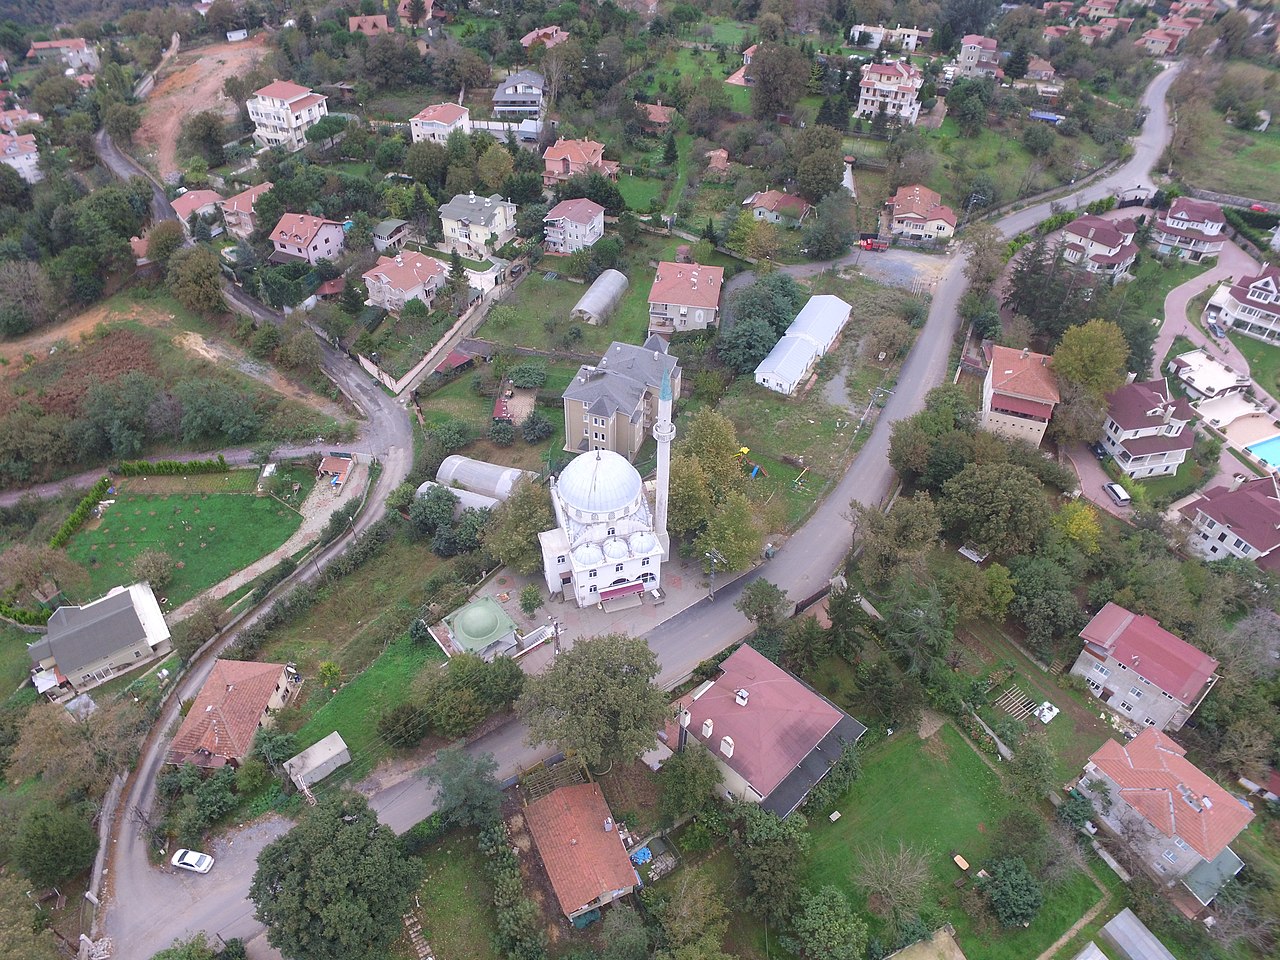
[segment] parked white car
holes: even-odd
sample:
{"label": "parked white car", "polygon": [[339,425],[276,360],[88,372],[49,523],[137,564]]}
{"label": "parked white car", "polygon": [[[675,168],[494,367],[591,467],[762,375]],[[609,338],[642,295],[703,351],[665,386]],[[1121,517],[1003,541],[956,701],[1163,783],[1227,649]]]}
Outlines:
{"label": "parked white car", "polygon": [[207,874],[214,864],[214,858],[207,854],[187,849],[178,849],[171,860],[172,866],[202,874]]}

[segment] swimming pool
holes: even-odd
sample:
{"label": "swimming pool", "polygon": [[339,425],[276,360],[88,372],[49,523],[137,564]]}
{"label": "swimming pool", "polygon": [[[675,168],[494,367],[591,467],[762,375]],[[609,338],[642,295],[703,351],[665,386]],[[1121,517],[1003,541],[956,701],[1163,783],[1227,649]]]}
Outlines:
{"label": "swimming pool", "polygon": [[1263,441],[1250,445],[1246,448],[1256,457],[1271,466],[1280,467],[1280,434]]}

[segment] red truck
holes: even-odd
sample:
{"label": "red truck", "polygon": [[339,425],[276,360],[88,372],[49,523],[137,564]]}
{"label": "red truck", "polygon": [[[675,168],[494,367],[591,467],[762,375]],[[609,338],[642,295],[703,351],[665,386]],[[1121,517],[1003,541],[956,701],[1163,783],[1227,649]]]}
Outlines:
{"label": "red truck", "polygon": [[860,241],[860,245],[862,249],[872,251],[883,251],[889,249],[890,245],[888,241],[876,238],[865,238]]}

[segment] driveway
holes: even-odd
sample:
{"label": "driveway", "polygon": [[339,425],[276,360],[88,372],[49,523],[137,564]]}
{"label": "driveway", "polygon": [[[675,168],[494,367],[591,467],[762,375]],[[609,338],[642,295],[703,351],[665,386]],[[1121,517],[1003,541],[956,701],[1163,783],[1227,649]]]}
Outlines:
{"label": "driveway", "polygon": [[1120,507],[1104,492],[1103,487],[1106,483],[1112,482],[1099,462],[1084,443],[1074,443],[1064,449],[1078,477],[1081,495],[1099,508],[1110,514],[1126,521],[1132,521],[1132,507]]}

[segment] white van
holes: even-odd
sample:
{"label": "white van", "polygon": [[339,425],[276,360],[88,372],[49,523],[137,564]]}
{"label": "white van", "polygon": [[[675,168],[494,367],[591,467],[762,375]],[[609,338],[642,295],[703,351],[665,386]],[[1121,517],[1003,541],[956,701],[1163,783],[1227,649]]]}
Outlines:
{"label": "white van", "polygon": [[1130,505],[1132,499],[1128,492],[1119,484],[1114,482],[1110,482],[1103,485],[1103,489],[1118,506],[1126,506]]}

